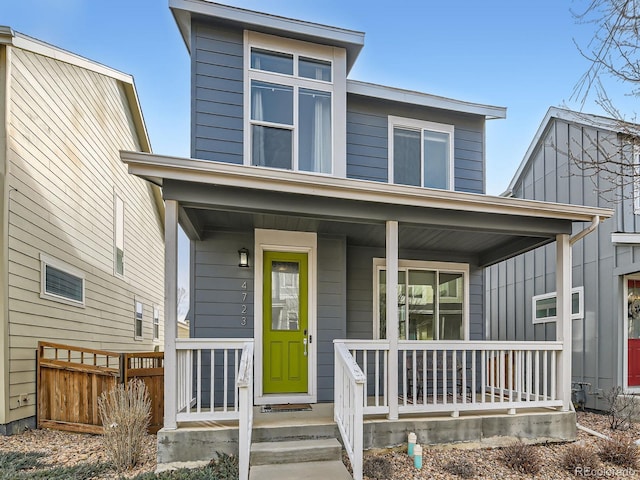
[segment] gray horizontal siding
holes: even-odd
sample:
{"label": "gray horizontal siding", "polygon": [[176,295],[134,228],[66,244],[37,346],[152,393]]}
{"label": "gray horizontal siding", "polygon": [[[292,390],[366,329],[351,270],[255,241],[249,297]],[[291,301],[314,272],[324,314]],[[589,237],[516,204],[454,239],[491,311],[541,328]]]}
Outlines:
{"label": "gray horizontal siding", "polygon": [[347,177],[352,178],[384,182],[388,182],[388,116],[391,115],[454,125],[455,129],[454,148],[454,180],[455,190],[476,193],[484,193],[484,119],[477,117],[465,116],[437,110],[419,109],[402,104],[396,104],[349,95],[347,109]]}
{"label": "gray horizontal siding", "polygon": [[191,151],[192,157],[196,158],[242,164],[243,160],[243,43],[242,30],[232,29],[216,25],[207,25],[194,21],[192,29],[192,126]]}

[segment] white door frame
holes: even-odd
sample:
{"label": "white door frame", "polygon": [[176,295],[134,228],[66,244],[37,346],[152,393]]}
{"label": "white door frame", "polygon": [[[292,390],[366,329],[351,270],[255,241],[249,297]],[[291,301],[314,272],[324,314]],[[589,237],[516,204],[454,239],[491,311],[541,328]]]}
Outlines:
{"label": "white door frame", "polygon": [[622,310],[623,314],[623,377],[623,389],[625,393],[631,393],[635,394],[640,393],[640,386],[628,386],[628,338],[629,340],[628,330],[629,326],[628,321],[628,280],[640,280],[640,274],[634,273],[635,274],[623,275],[623,290],[622,288],[623,295],[622,300],[623,306]]}
{"label": "white door frame", "polygon": [[[317,260],[317,233],[259,229],[255,229],[254,268],[254,322],[255,368],[254,401],[255,405],[298,403],[317,403],[317,397]],[[296,394],[263,394],[263,259],[265,251],[292,252],[308,253],[308,325],[309,335],[312,340],[308,345],[308,393]]]}

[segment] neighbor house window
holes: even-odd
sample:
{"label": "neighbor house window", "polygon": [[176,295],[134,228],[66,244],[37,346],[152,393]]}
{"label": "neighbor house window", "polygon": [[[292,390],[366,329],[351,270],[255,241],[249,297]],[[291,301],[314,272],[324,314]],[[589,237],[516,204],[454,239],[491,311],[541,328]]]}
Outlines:
{"label": "neighbor house window", "polygon": [[158,341],[159,337],[159,331],[160,327],[159,320],[159,309],[155,306],[154,305],[153,312],[153,339]]}
{"label": "neighbor house window", "polygon": [[[532,299],[533,323],[542,323],[553,322],[557,320],[557,298],[556,291],[544,294],[535,296]],[[583,297],[584,291],[583,287],[572,288],[571,305],[572,310],[571,319],[579,319],[583,318]]]}
{"label": "neighbor house window", "polygon": [[389,181],[392,183],[442,189],[453,189],[453,141],[454,129],[453,125],[449,125],[404,118],[388,116],[389,132]]}
{"label": "neighbor house window", "polygon": [[124,276],[124,202],[120,197],[116,195],[114,205],[114,269],[116,274],[120,276]]}
{"label": "neighbor house window", "polygon": [[135,301],[135,307],[134,330],[134,334],[135,338],[140,339],[142,338],[143,326],[143,303],[139,301]]}
{"label": "neighbor house window", "polygon": [[83,272],[59,260],[44,254],[40,254],[41,266],[41,297],[60,302],[80,306],[84,306],[85,300],[85,280]]}
{"label": "neighbor house window", "polygon": [[[398,317],[399,339],[404,340],[462,340],[467,337],[468,323],[468,265],[400,260],[399,264],[398,279]],[[374,327],[377,338],[386,339],[386,268],[383,259],[374,259],[374,288],[376,292],[374,310],[374,317],[378,321]]]}
{"label": "neighbor house window", "polygon": [[248,58],[245,101],[248,106],[247,118],[246,156],[251,165],[327,174],[333,173],[333,97],[334,91],[333,50],[300,42],[283,40],[279,43],[267,36],[248,31],[247,54]]}

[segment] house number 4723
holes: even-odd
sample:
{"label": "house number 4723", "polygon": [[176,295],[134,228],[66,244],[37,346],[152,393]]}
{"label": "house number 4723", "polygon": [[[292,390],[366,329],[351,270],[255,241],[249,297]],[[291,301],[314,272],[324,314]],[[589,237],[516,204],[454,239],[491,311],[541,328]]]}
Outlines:
{"label": "house number 4723", "polygon": [[241,289],[242,289],[241,294],[242,298],[241,311],[241,325],[244,326],[247,324],[247,319],[246,315],[247,311],[247,305],[245,304],[247,297],[247,283],[245,280],[242,284]]}

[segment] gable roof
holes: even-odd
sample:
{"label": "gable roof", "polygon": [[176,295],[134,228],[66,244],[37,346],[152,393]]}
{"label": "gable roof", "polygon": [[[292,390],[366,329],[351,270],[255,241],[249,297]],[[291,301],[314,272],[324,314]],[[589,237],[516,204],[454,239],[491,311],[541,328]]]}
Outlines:
{"label": "gable roof", "polygon": [[364,33],[357,31],[289,18],[201,0],[169,0],[169,5],[188,50],[191,51],[191,18],[199,18],[216,19],[241,28],[274,35],[283,36],[300,40],[332,46],[345,48],[347,53],[347,72],[351,69],[364,44]]}
{"label": "gable roof", "polygon": [[586,125],[603,130],[615,132],[621,132],[621,126],[620,121],[612,118],[569,110],[556,107],[550,107],[547,112],[533,138],[524,156],[507,188],[501,195],[507,197],[512,195],[513,189],[519,180],[533,156],[534,152],[542,140],[546,131],[554,120],[558,119],[577,124]]}
{"label": "gable roof", "polygon": [[[141,108],[134,80],[132,76],[102,64],[16,31],[9,27],[0,25],[0,45],[6,45],[47,57],[112,78],[121,83],[125,93],[140,147],[143,152],[151,153],[152,151],[148,133]],[[152,184],[155,205],[162,219],[164,216],[164,205],[160,189]]]}

